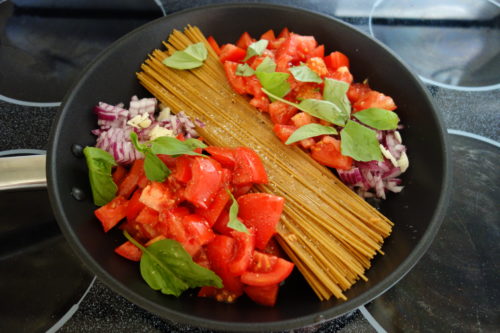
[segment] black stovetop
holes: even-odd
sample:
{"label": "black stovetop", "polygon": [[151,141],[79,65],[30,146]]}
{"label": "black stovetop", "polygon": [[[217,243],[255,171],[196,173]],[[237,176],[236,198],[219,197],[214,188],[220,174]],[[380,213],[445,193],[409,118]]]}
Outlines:
{"label": "black stovetop", "polygon": [[[394,287],[378,298],[346,316],[298,331],[311,332],[350,332],[393,331],[418,332],[465,331],[469,332],[494,331],[500,327],[500,279],[499,212],[500,116],[498,108],[500,96],[500,8],[493,0],[441,0],[412,2],[391,0],[285,1],[276,0],[267,2],[292,5],[334,16],[375,37],[394,50],[425,82],[449,130],[454,175],[453,196],[444,222],[430,249],[413,270]],[[48,134],[58,106],[68,87],[86,65],[101,51],[122,35],[155,18],[186,8],[223,1],[132,1],[49,1],[11,0],[0,2],[0,143],[0,155],[10,153],[42,153],[47,146]],[[110,290],[83,267],[72,253],[60,233],[48,208],[46,191],[42,189],[28,192],[0,192],[0,299],[0,331],[99,332],[131,331],[136,332],[199,332],[204,330],[166,321],[137,307]],[[26,202],[33,203],[36,209],[26,211]]]}

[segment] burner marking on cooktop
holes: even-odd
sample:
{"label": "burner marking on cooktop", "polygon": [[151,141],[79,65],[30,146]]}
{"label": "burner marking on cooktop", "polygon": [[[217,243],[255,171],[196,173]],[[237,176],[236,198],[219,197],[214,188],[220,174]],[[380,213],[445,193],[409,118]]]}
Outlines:
{"label": "burner marking on cooktop", "polygon": [[61,104],[61,102],[36,102],[24,101],[8,97],[0,94],[0,100],[13,104],[24,106],[33,107],[59,107]]}
{"label": "burner marking on cooktop", "polygon": [[460,130],[452,129],[447,129],[447,132],[450,134],[462,136],[472,138],[477,140],[482,141],[497,147],[498,148],[500,148],[500,142],[494,140],[480,135]]}
{"label": "burner marking on cooktop", "polygon": [[363,305],[358,308],[358,309],[365,318],[375,330],[378,333],[387,333],[387,332],[377,321],[370,313],[365,307],[364,305]]}

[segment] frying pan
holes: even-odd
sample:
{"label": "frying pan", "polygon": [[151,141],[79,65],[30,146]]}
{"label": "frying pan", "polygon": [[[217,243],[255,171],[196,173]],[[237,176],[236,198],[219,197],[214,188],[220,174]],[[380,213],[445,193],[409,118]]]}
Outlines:
{"label": "frying pan", "polygon": [[[311,325],[340,316],[370,301],[392,286],[410,270],[427,249],[438,229],[445,211],[450,183],[447,145],[441,119],[435,109],[425,88],[401,61],[385,47],[349,26],[330,17],[296,8],[262,4],[228,4],[204,7],[181,12],[153,21],[123,37],[106,50],[91,64],[66,96],[51,132],[46,168],[49,193],[55,215],[65,236],[75,251],[94,273],[112,289],[143,308],[160,316],[175,321],[218,330],[241,331],[258,331],[291,329]],[[213,35],[220,43],[234,42],[244,30],[257,37],[268,29],[281,30],[284,26],[297,33],[315,36],[319,43],[324,43],[328,51],[339,50],[349,56],[354,77],[359,81],[368,78],[372,88],[393,97],[398,106],[398,113],[406,127],[402,132],[411,164],[403,179],[406,186],[402,194],[392,195],[380,205],[381,211],[396,223],[392,234],[382,248],[386,255],[376,257],[367,273],[368,282],[359,282],[346,292],[347,301],[332,300],[320,302],[300,274],[296,271],[282,286],[277,304],[274,308],[263,307],[241,297],[235,304],[223,304],[210,299],[199,298],[188,292],[178,298],[163,295],[149,288],[141,278],[137,264],[120,258],[112,250],[125,240],[119,230],[103,233],[100,225],[95,218],[86,165],[81,153],[81,147],[95,144],[95,138],[90,131],[96,127],[96,117],[90,110],[99,100],[114,104],[127,101],[135,94],[141,97],[150,96],[137,82],[135,75],[148,53],[157,48],[174,28],[181,29],[189,24],[198,26],[207,35]]]}

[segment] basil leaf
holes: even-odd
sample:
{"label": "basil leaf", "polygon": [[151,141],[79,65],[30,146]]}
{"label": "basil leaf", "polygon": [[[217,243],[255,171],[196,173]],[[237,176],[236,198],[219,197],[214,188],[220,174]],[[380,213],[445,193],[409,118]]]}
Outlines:
{"label": "basil leaf", "polygon": [[307,138],[314,137],[321,135],[334,134],[338,134],[334,127],[328,126],[324,126],[316,123],[312,123],[302,126],[293,132],[286,142],[287,145]]}
{"label": "basil leaf", "polygon": [[280,98],[286,95],[290,90],[290,85],[288,81],[289,73],[275,72],[270,73],[257,71],[256,75],[263,88],[274,96],[270,97],[276,97]]}
{"label": "basil leaf", "polygon": [[261,72],[265,72],[270,73],[275,72],[276,68],[276,63],[270,58],[269,57],[265,57],[261,63],[256,67],[256,71]]}
{"label": "basil leaf", "polygon": [[94,204],[98,206],[102,206],[108,203],[115,197],[118,187],[114,182],[112,176],[112,167],[117,165],[112,155],[101,149],[94,147],[90,147],[88,146],[83,149],[89,171],[89,177],[93,198]]}
{"label": "basil leaf", "polygon": [[246,63],[244,64],[238,64],[237,68],[236,69],[236,75],[241,76],[250,76],[254,75],[255,71]]}
{"label": "basil leaf", "polygon": [[324,100],[328,100],[338,106],[346,115],[350,115],[351,111],[351,104],[346,94],[349,88],[349,84],[345,82],[328,78],[326,78],[324,85],[323,96]]}
{"label": "basil leaf", "polygon": [[377,108],[370,108],[354,113],[353,116],[363,123],[373,128],[380,130],[391,130],[396,129],[399,122],[399,118],[396,113],[388,110]]}
{"label": "basil leaf", "polygon": [[322,80],[320,76],[306,65],[302,64],[303,65],[292,67],[291,66],[290,71],[294,77],[297,81],[306,82],[311,82],[322,83]]}
{"label": "basil leaf", "polygon": [[376,132],[354,121],[348,121],[344,129],[340,132],[341,140],[341,153],[344,155],[349,156],[358,161],[371,161],[375,160],[380,161],[383,159],[376,133]]}
{"label": "basil leaf", "polygon": [[184,155],[205,156],[205,155],[192,151],[196,148],[204,148],[207,146],[199,140],[195,139],[190,139],[183,141],[177,139],[172,137],[163,136],[156,139],[151,142],[151,151],[155,154],[178,155]]}
{"label": "basil leaf", "polygon": [[125,231],[124,234],[128,240],[141,249],[142,253],[140,264],[140,269],[142,277],[151,288],[155,290],[159,290],[164,294],[178,296],[187,289],[205,286],[213,286],[219,288],[223,287],[222,280],[212,271],[194,263],[188,252],[177,241],[170,239],[166,239],[155,242],[146,248],[140,244]]}
{"label": "basil leaf", "polygon": [[171,172],[162,160],[156,155],[150,151],[146,151],[145,154],[144,168],[146,176],[149,180],[153,181],[162,182],[169,176]]}
{"label": "basil leaf", "polygon": [[331,102],[326,100],[310,99],[305,99],[298,104],[298,108],[303,111],[308,113],[313,116],[322,119],[340,126],[344,126],[349,116],[343,112],[338,106]]}
{"label": "basil leaf", "polygon": [[261,55],[267,47],[268,43],[268,40],[262,39],[258,41],[253,43],[248,46],[246,56],[243,61],[246,61],[252,57],[257,55]]}
{"label": "basil leaf", "polygon": [[202,66],[207,57],[208,53],[206,48],[204,44],[200,42],[201,43],[191,44],[185,49],[181,51],[177,51],[163,61],[164,64],[169,67],[182,70],[187,69],[191,69],[196,68]]}
{"label": "basil leaf", "polygon": [[227,193],[230,195],[232,202],[229,212],[229,220],[227,224],[228,227],[238,231],[248,233],[248,230],[246,226],[237,218],[239,210],[239,206],[236,200],[230,191],[226,189]]}
{"label": "basil leaf", "polygon": [[148,146],[139,142],[138,137],[136,133],[132,131],[130,134],[130,138],[136,150],[142,153],[146,153],[149,149]]}

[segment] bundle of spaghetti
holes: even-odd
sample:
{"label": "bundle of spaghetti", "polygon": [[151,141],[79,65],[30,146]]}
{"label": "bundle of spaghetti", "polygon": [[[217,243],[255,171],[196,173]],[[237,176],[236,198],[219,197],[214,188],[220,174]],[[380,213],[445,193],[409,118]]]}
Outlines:
{"label": "bundle of spaghetti", "polygon": [[[260,156],[268,174],[269,183],[257,186],[257,190],[283,196],[285,203],[282,218],[277,228],[277,240],[296,265],[311,287],[321,300],[326,300],[333,296],[346,300],[344,292],[360,279],[367,280],[364,273],[370,266],[371,259],[380,251],[384,240],[391,232],[393,223],[338,180],[330,170],[314,161],[308,154],[295,145],[286,146],[274,135],[271,122],[267,116],[250,105],[247,98],[234,93],[225,76],[224,70],[216,55],[199,29],[189,26],[183,32],[175,30],[164,43],[166,51],[154,50],[143,64],[137,76],[141,84],[163,103],[176,112],[183,110],[191,117],[201,119],[207,126],[197,129],[202,137],[211,145],[236,147],[247,146],[255,150]],[[208,52],[208,57],[203,66],[192,70],[177,70],[165,66],[162,61],[177,50],[182,50],[192,43],[205,42]]]}

